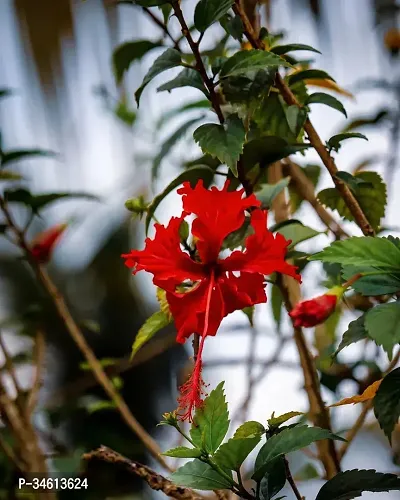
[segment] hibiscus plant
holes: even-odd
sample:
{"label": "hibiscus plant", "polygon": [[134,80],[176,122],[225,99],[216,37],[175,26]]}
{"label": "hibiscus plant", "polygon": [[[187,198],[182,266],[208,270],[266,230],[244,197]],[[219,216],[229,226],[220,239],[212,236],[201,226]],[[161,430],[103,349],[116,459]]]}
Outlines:
{"label": "hibiscus plant", "polygon": [[[47,204],[67,195],[61,192],[51,199],[22,189],[7,189],[0,198],[0,208],[4,217],[0,231],[19,246],[54,303],[57,312],[88,363],[90,369],[129,427],[136,433],[159,464],[171,475],[167,478],[104,447],[85,456],[87,460],[94,458],[124,465],[131,473],[139,475],[153,488],[179,500],[205,498],[194,490],[210,491],[219,498],[228,498],[229,491],[244,499],[278,500],[287,482],[295,499],[304,498],[289,465],[290,453],[304,449],[320,467],[325,483],[315,495],[316,500],[351,499],[372,492],[400,491],[398,474],[359,469],[343,470],[342,459],[371,410],[390,443],[400,415],[400,301],[400,238],[381,234],[387,199],[385,182],[377,172],[359,169],[353,174],[339,170],[339,150],[344,139],[367,139],[358,132],[343,132],[323,142],[310,120],[312,104],[322,104],[347,116],[344,106],[334,95],[347,93],[324,71],[311,67],[311,63],[290,54],[319,51],[309,45],[282,43],[282,35],[272,33],[260,25],[256,3],[237,0],[199,0],[193,10],[181,0],[134,0],[119,2],[148,17],[164,35],[158,41],[138,40],[124,43],[112,54],[116,79],[120,86],[129,67],[150,52],[159,52],[135,94],[137,106],[151,89],[146,87],[164,71],[179,68],[178,75],[157,88],[157,92],[173,92],[185,86],[198,90],[201,99],[180,106],[163,118],[163,123],[177,116],[197,113],[166,140],[152,165],[153,178],[158,176],[164,156],[189,129],[194,131],[190,140],[201,149],[201,155],[185,163],[179,175],[150,201],[142,197],[128,200],[125,207],[144,222],[146,232],[154,230],[141,249],[127,249],[121,259],[134,275],[141,270],[151,274],[160,307],[144,324],[133,341],[132,357],[163,328],[174,323],[178,344],[192,340],[194,361],[188,378],[179,389],[176,407],[162,417],[160,424],[175,429],[184,441],[181,446],[162,452],[155,441],[145,433],[85,340],[45,267],[67,225],[59,224],[28,242],[26,231],[32,218]],[[203,375],[203,347],[208,338],[217,335],[224,317],[241,310],[254,326],[254,306],[267,302],[267,294],[271,299],[273,316],[278,330],[285,314],[291,335],[280,342],[293,342],[298,352],[309,407],[306,412],[292,411],[279,416],[260,415],[260,421],[245,421],[231,430],[223,381],[211,388]],[[357,342],[374,343],[389,360],[385,366],[365,358],[360,363],[346,364],[341,358],[343,349]],[[324,271],[326,292],[303,301],[302,275],[306,266],[317,266]],[[332,407],[359,403],[360,415],[347,433],[333,428]],[[170,193],[176,189],[183,207],[165,225],[157,222],[156,211]],[[336,394],[337,387],[346,378],[358,383],[358,393],[328,406],[323,397],[322,386]],[[326,231],[318,231],[303,224],[294,216],[303,202],[316,213]],[[325,232],[332,242],[317,252],[299,251],[296,245]],[[10,207],[21,202],[32,212],[27,226],[19,228]],[[13,180],[8,165],[19,158],[2,151],[0,178]],[[324,168],[330,175],[332,186],[315,194],[318,177]],[[298,164],[307,149],[316,151],[320,165]],[[27,457],[27,471],[32,472],[39,462],[44,468],[36,439],[31,465]],[[358,378],[353,371],[361,363],[369,369],[366,378]],[[175,470],[166,457],[189,460]],[[221,38],[210,48],[203,48],[210,33]],[[316,328],[313,347],[303,328]],[[29,420],[24,424],[31,437],[33,430]],[[330,92],[310,92],[314,85]],[[351,310],[362,312],[348,321]]]}

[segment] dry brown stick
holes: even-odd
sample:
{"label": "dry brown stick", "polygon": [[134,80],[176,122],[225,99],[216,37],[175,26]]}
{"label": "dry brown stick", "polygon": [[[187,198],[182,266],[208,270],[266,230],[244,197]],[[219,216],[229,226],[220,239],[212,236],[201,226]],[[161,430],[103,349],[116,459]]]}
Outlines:
{"label": "dry brown stick", "polygon": [[157,491],[161,491],[169,497],[179,500],[205,500],[198,494],[188,488],[177,486],[167,479],[150,468],[139,463],[131,460],[123,456],[111,449],[104,446],[102,446],[98,449],[83,455],[83,459],[89,461],[97,460],[111,464],[122,468],[131,474],[138,476],[147,482],[150,488]]}
{"label": "dry brown stick", "polygon": [[[354,195],[348,187],[341,179],[336,176],[338,169],[334,161],[309,119],[307,119],[304,125],[304,129],[311,144],[318,154],[331,176],[336,188],[342,197],[364,235],[373,236],[375,233]],[[234,12],[241,18],[244,26],[244,32],[247,38],[253,47],[257,49],[265,50],[265,44],[258,38],[241,5],[240,0],[235,0],[233,7]],[[279,74],[277,73],[275,84],[287,104],[300,106],[295,96]]]}
{"label": "dry brown stick", "polygon": [[322,205],[317,198],[315,194],[314,186],[299,166],[288,158],[284,160],[285,175],[287,173],[290,177],[294,185],[296,190],[300,197],[308,202],[314,209],[319,218],[326,226],[338,239],[349,236],[334,218]]}
{"label": "dry brown stick", "polygon": [[26,415],[29,420],[36,407],[40,390],[41,384],[41,377],[43,366],[45,354],[45,340],[44,333],[40,330],[37,332],[34,350],[34,359],[35,373],[33,382],[31,388],[27,397],[26,410]]}
{"label": "dry brown stick", "polygon": [[14,452],[12,448],[0,434],[0,448],[8,459],[14,464],[18,471],[23,472],[24,470],[24,465],[19,459]]}
{"label": "dry brown stick", "polygon": [[160,455],[161,451],[158,445],[146,431],[133,415],[125,401],[115,388],[111,381],[106,374],[100,362],[95,355],[71,314],[62,295],[53,282],[44,267],[34,260],[31,256],[31,254],[23,232],[15,224],[3,198],[0,195],[0,207],[5,217],[8,226],[16,236],[19,247],[24,251],[32,268],[35,273],[38,280],[42,285],[50,297],[57,312],[75,343],[84,356],[97,380],[106,393],[115,404],[121,416],[130,429],[137,435],[152,456],[168,471],[172,470],[166,461]]}
{"label": "dry brown stick", "polygon": [[11,354],[10,354],[0,331],[0,348],[3,353],[5,361],[4,365],[10,376],[16,391],[16,402],[20,409],[22,409],[21,403],[20,399],[22,392],[17,376],[15,366]]}
{"label": "dry brown stick", "polygon": [[[346,436],[346,440],[341,447],[338,452],[339,458],[342,459],[351,444],[356,436],[363,426],[366,418],[369,412],[373,406],[373,399],[364,404],[361,412],[353,426],[348,432]],[[384,377],[386,375],[396,367],[400,360],[400,350],[399,350],[389,365],[387,369],[383,374]]]}
{"label": "dry brown stick", "polygon": [[[308,397],[310,408],[310,417],[314,425],[331,430],[329,410],[326,409],[321,395],[318,374],[311,354],[308,348],[302,329],[294,327],[294,339],[299,353],[300,361],[304,377],[305,387]],[[328,480],[340,471],[340,464],[337,455],[334,441],[330,440],[325,440],[316,442],[320,460],[324,466]],[[299,283],[292,278],[287,276],[278,275],[278,282],[284,301],[285,307],[289,313],[301,298]],[[283,222],[289,218],[288,205],[286,199],[285,193],[283,190],[274,200],[272,205],[277,223]],[[282,164],[278,162],[269,167],[268,173],[269,177],[269,182],[275,183],[282,179]]]}

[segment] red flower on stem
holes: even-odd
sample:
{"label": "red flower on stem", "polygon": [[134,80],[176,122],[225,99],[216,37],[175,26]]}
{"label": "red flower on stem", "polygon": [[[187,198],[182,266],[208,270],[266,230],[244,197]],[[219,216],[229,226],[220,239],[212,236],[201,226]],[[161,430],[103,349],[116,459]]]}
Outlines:
{"label": "red flower on stem", "polygon": [[38,234],[31,243],[30,248],[30,252],[32,256],[37,262],[42,263],[46,263],[50,260],[52,252],[68,225],[65,223],[63,224],[58,224]]}
{"label": "red flower on stem", "polygon": [[324,322],[334,311],[345,290],[345,287],[339,286],[334,287],[325,294],[312,299],[299,302],[292,310],[289,314],[293,321],[294,327],[312,327]]}
{"label": "red flower on stem", "polygon": [[[177,341],[182,343],[194,333],[202,335],[194,369],[190,378],[181,388],[179,407],[186,411],[180,418],[191,420],[195,408],[200,406],[203,384],[201,375],[203,346],[206,337],[215,335],[223,318],[234,311],[259,303],[266,302],[264,276],[277,271],[302,281],[295,267],[284,261],[289,242],[281,235],[271,233],[266,227],[267,213],[259,208],[260,203],[253,194],[243,198],[244,190],[228,191],[228,180],[221,191],[215,187],[206,190],[201,179],[193,189],[187,182],[177,192],[182,195],[183,211],[180,217],[173,217],[167,226],[155,224],[156,232],[154,239],[146,238],[144,251],[133,250],[128,254],[124,254],[125,263],[135,273],[143,269],[153,274],[153,283],[166,291],[166,296],[177,330]],[[225,259],[218,258],[223,242],[228,235],[242,226],[245,220],[245,211],[252,209],[250,220],[254,233],[247,237],[244,251],[235,251]],[[190,214],[197,216],[192,223],[192,234],[196,240],[197,260],[192,259],[181,247],[179,228],[183,220]]]}

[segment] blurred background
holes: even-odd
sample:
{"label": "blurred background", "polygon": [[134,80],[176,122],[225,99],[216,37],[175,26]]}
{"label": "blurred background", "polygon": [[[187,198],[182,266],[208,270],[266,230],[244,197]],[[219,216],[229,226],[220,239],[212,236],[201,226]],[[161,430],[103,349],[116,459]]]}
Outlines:
{"label": "blurred background", "polygon": [[[31,226],[29,237],[59,222],[71,221],[47,266],[99,359],[108,358],[108,370],[137,418],[164,448],[175,445],[178,437],[156,426],[163,412],[175,409],[177,387],[184,379],[192,346],[175,346],[173,328],[162,331],[133,365],[128,362],[132,341],[143,322],[158,306],[150,276],[131,277],[119,256],[131,248],[143,248],[144,223],[133,219],[123,205],[126,199],[142,194],[150,199],[172,181],[188,161],[201,155],[191,136],[193,126],[167,147],[168,153],[159,166],[157,179],[151,181],[151,167],[164,143],[185,122],[181,116],[164,119],[166,114],[184,103],[199,99],[198,91],[185,88],[169,93],[157,93],[155,88],[175,75],[174,69],[163,74],[144,91],[139,111],[133,97],[152,61],[162,52],[158,48],[130,67],[121,86],[115,83],[111,54],[123,42],[139,39],[159,40],[164,33],[137,7],[108,0],[0,0],[0,88],[12,91],[0,101],[0,125],[3,150],[40,149],[58,152],[58,157],[27,158],[14,169],[24,177],[19,184],[35,193],[82,192],[97,196],[99,200],[74,198],[51,204]],[[398,236],[400,200],[396,195],[399,183],[398,154],[400,120],[399,27],[400,3],[394,0],[272,0],[261,2],[262,17],[272,32],[284,32],[286,43],[309,43],[323,53],[314,55],[315,65],[331,74],[341,87],[339,95],[349,115],[349,121],[327,106],[312,107],[311,119],[324,141],[352,123],[352,129],[367,134],[369,141],[346,141],[337,159],[340,170],[374,167],[388,182],[389,203],[383,226]],[[156,468],[130,430],[126,428],[97,385],[28,269],[12,245],[4,238],[0,239],[0,332],[18,367],[17,375],[22,386],[28,388],[33,380],[31,315],[45,316],[46,351],[39,405],[34,417],[41,439],[55,469],[71,473],[79,469],[81,453],[103,444]],[[284,317],[278,330],[269,303],[256,308],[254,328],[240,311],[226,318],[218,335],[207,342],[205,377],[211,388],[224,379],[232,420],[246,418],[265,422],[274,410],[276,414],[308,408],[294,344],[281,340],[292,331]],[[344,461],[344,468],[369,468],[398,473],[400,438],[394,442],[395,456],[372,418],[353,443]],[[375,371],[387,365],[387,356],[377,355],[373,346],[361,347],[357,344],[342,352],[341,363],[351,367],[348,378],[325,372],[323,395],[328,404],[359,391],[358,382],[372,367],[355,361],[373,362]],[[152,496],[141,483],[127,484],[110,474],[92,498],[127,498]],[[319,488],[321,469],[304,453],[296,454],[293,467],[300,481],[301,492],[311,498]],[[303,295],[310,297],[323,290],[324,273],[315,262],[304,273]],[[360,409],[355,406],[335,409],[331,414],[337,431],[350,428]],[[179,198],[172,192],[156,214],[162,223],[180,211]],[[5,499],[12,480],[11,466],[5,456],[0,456],[0,494]],[[326,230],[304,202],[295,217],[316,230]],[[298,246],[300,250],[313,252],[330,242],[326,233]],[[205,49],[224,36],[220,27],[214,26],[203,40]],[[248,397],[249,355],[253,349],[258,354],[252,363],[256,383]],[[340,336],[355,313],[346,308],[335,330]],[[294,158],[301,165],[320,163],[314,153]],[[196,1],[184,0],[181,5],[190,20]],[[318,183],[318,190],[332,185],[323,168]],[[169,24],[173,37],[181,36],[175,18]],[[23,209],[13,212],[17,221],[24,225],[26,215]],[[361,234],[352,223],[342,222],[349,233]],[[379,495],[379,498],[398,498],[397,493]],[[315,331],[308,331],[310,342],[315,344]],[[154,14],[162,20],[162,15],[155,7]]]}

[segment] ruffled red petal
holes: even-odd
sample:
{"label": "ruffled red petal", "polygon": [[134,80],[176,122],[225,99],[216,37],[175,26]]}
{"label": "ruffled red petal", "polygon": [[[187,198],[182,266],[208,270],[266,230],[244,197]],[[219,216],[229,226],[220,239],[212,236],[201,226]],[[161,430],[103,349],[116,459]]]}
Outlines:
{"label": "ruffled red petal", "polygon": [[179,228],[185,215],[184,213],[181,217],[172,217],[169,223],[166,227],[160,224],[155,224],[156,232],[154,239],[147,238],[145,242],[145,247],[143,251],[133,250],[130,253],[121,255],[125,260],[125,265],[133,269],[132,275],[141,270],[145,270],[153,274],[153,283],[166,290],[174,291],[177,286],[186,280],[198,281],[205,278],[207,275],[203,265],[192,260],[189,255],[183,252],[180,247],[180,243]]}
{"label": "ruffled red petal", "polygon": [[[185,293],[175,293],[167,292],[166,296],[177,330],[177,342],[182,343],[194,333],[203,334],[205,324],[207,305],[207,301],[210,283],[210,277],[197,284],[192,290]],[[215,335],[225,314],[225,308],[224,301],[218,281],[215,281],[212,287],[208,320],[206,335]]]}
{"label": "ruffled red petal", "polygon": [[263,303],[267,301],[263,276],[259,274],[241,273],[241,275],[237,277],[230,273],[228,273],[228,277],[219,279],[218,281],[224,301],[224,314],[225,316],[233,312],[259,303]]}
{"label": "ruffled red petal", "polygon": [[243,198],[244,189],[236,191],[228,191],[229,181],[227,181],[221,191],[216,186],[206,190],[201,179],[193,189],[189,182],[185,182],[182,187],[177,192],[182,195],[183,211],[193,214],[197,216],[192,225],[192,234],[198,239],[197,248],[201,259],[203,263],[215,262],[220,251],[222,243],[227,235],[241,227],[244,222],[245,216],[244,211],[251,207],[260,207],[260,201],[256,199],[254,194]]}
{"label": "ruffled red petal", "polygon": [[245,245],[246,248],[244,252],[238,251],[233,252],[228,258],[220,262],[222,269],[228,271],[239,271],[249,273],[258,273],[264,275],[268,275],[277,272],[291,276],[301,282],[301,277],[297,272],[297,267],[290,264],[285,261],[288,246],[291,242],[285,239],[280,233],[274,234],[267,229],[267,212],[257,209],[251,213],[251,224],[254,230],[254,234],[250,235],[246,240]]}

